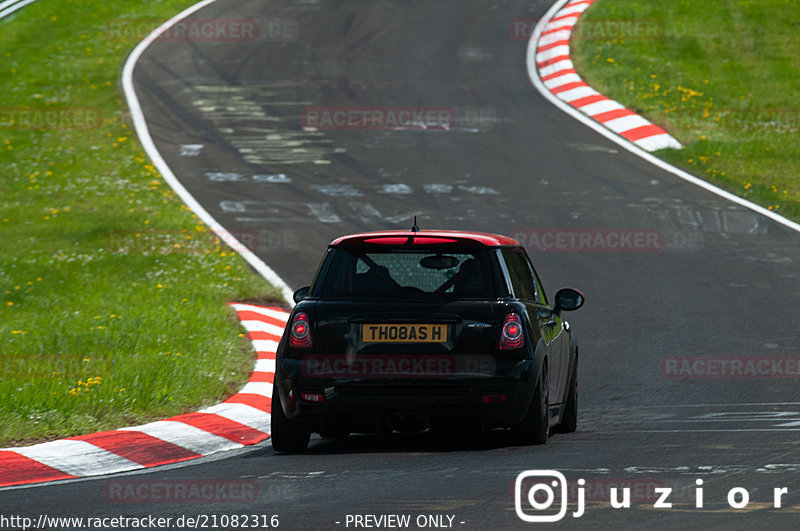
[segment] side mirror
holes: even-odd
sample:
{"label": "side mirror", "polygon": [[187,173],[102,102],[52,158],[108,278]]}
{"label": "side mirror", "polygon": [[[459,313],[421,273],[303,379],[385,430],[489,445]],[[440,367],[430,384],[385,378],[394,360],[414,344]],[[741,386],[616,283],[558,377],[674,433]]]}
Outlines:
{"label": "side mirror", "polygon": [[299,303],[307,297],[310,290],[310,286],[300,287],[297,291],[295,291],[293,295],[293,299],[295,303]]}
{"label": "side mirror", "polygon": [[568,311],[573,311],[579,309],[585,303],[585,296],[579,291],[572,288],[563,288],[556,293],[555,298],[555,311],[563,310]]}

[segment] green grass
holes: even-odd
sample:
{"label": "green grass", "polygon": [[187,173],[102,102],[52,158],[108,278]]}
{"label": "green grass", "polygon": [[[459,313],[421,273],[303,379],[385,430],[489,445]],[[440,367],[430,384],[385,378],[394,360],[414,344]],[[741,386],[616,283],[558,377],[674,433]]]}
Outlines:
{"label": "green grass", "polygon": [[[40,0],[0,24],[0,112],[0,286],[0,447],[147,422],[218,402],[242,386],[252,369],[254,357],[226,301],[280,299],[279,292],[250,270],[242,258],[219,244],[172,192],[146,158],[131,129],[118,81],[122,61],[136,42],[110,38],[106,28],[110,21],[133,17],[165,19],[193,3],[185,1],[101,0]],[[83,130],[61,122],[37,128],[19,126],[17,109],[39,110],[90,108],[100,113],[103,120]],[[135,244],[153,235],[169,239],[166,243],[147,245]]]}
{"label": "green grass", "polygon": [[[599,0],[582,15],[571,43],[578,72],[595,89],[637,111],[672,134],[685,146],[683,150],[661,150],[657,155],[670,162],[746,198],[793,219],[800,220],[800,98],[796,89],[800,74],[800,0]],[[629,29],[602,32],[609,22],[626,20],[649,25],[650,31],[637,35]]]}

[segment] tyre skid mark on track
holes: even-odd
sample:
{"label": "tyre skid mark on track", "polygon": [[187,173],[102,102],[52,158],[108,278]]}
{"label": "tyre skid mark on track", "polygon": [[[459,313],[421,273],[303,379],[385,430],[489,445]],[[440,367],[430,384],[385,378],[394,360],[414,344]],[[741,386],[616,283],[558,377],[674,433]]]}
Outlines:
{"label": "tyre skid mark on track", "polygon": [[165,22],[139,43],[130,54],[123,67],[121,79],[122,88],[128,104],[135,129],[144,150],[164,179],[187,206],[223,241],[235,250],[263,277],[269,282],[280,289],[285,299],[291,302],[293,290],[284,282],[282,278],[224,227],[197,201],[178,179],[157,148],[148,127],[134,84],[133,75],[137,62],[147,48],[174,25],[194,13],[213,3],[217,0],[201,0]]}
{"label": "tyre skid mark on track", "polygon": [[667,404],[655,406],[640,406],[622,409],[594,408],[582,409],[582,425],[583,431],[607,433],[624,426],[625,433],[677,433],[734,432],[770,432],[794,436],[792,432],[800,431],[800,403],[794,402],[767,403],[703,404]]}
{"label": "tyre skid mark on track", "polygon": [[25,447],[0,449],[0,487],[31,484],[131,471],[190,460],[227,450],[260,443],[269,437],[271,399],[277,344],[289,314],[285,310],[248,304],[231,303],[253,344],[257,359],[248,383],[236,394],[220,404],[195,412],[181,415],[143,425],[78,436]]}

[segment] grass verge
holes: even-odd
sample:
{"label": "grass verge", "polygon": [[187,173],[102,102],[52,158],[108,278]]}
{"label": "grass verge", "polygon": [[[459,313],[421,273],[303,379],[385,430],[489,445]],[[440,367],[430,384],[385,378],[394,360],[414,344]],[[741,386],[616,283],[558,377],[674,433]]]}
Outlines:
{"label": "grass verge", "polygon": [[580,19],[571,43],[577,71],[591,86],[665,128],[685,146],[683,150],[662,150],[656,155],[730,191],[792,219],[800,221],[800,104],[796,89],[800,73],[800,0],[721,0],[651,1],[601,0],[592,5]]}
{"label": "grass verge", "polygon": [[221,246],[164,182],[147,159],[133,133],[118,83],[121,64],[137,40],[108,33],[112,24],[128,19],[165,20],[194,2],[182,0],[149,1],[135,0],[44,0],[28,6],[0,24],[0,136],[0,447],[32,442],[140,423],[213,404],[240,388],[251,371],[254,357],[226,301],[250,299],[280,300],[279,292],[250,270],[242,258]]}

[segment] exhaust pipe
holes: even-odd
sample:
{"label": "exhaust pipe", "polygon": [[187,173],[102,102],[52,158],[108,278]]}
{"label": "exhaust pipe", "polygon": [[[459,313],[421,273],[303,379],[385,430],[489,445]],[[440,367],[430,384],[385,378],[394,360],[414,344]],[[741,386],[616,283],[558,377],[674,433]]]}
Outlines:
{"label": "exhaust pipe", "polygon": [[404,417],[403,422],[403,427],[405,432],[410,433],[415,433],[419,432],[424,431],[425,427],[424,422],[420,415],[416,413],[409,413]]}
{"label": "exhaust pipe", "polygon": [[387,425],[394,431],[397,431],[403,433],[418,433],[428,429],[428,421],[424,416],[416,412],[412,412],[404,414],[394,411],[388,414],[386,418]]}
{"label": "exhaust pipe", "polygon": [[402,415],[398,412],[392,412],[387,415],[386,420],[387,424],[391,430],[396,431],[402,431],[403,419]]}

